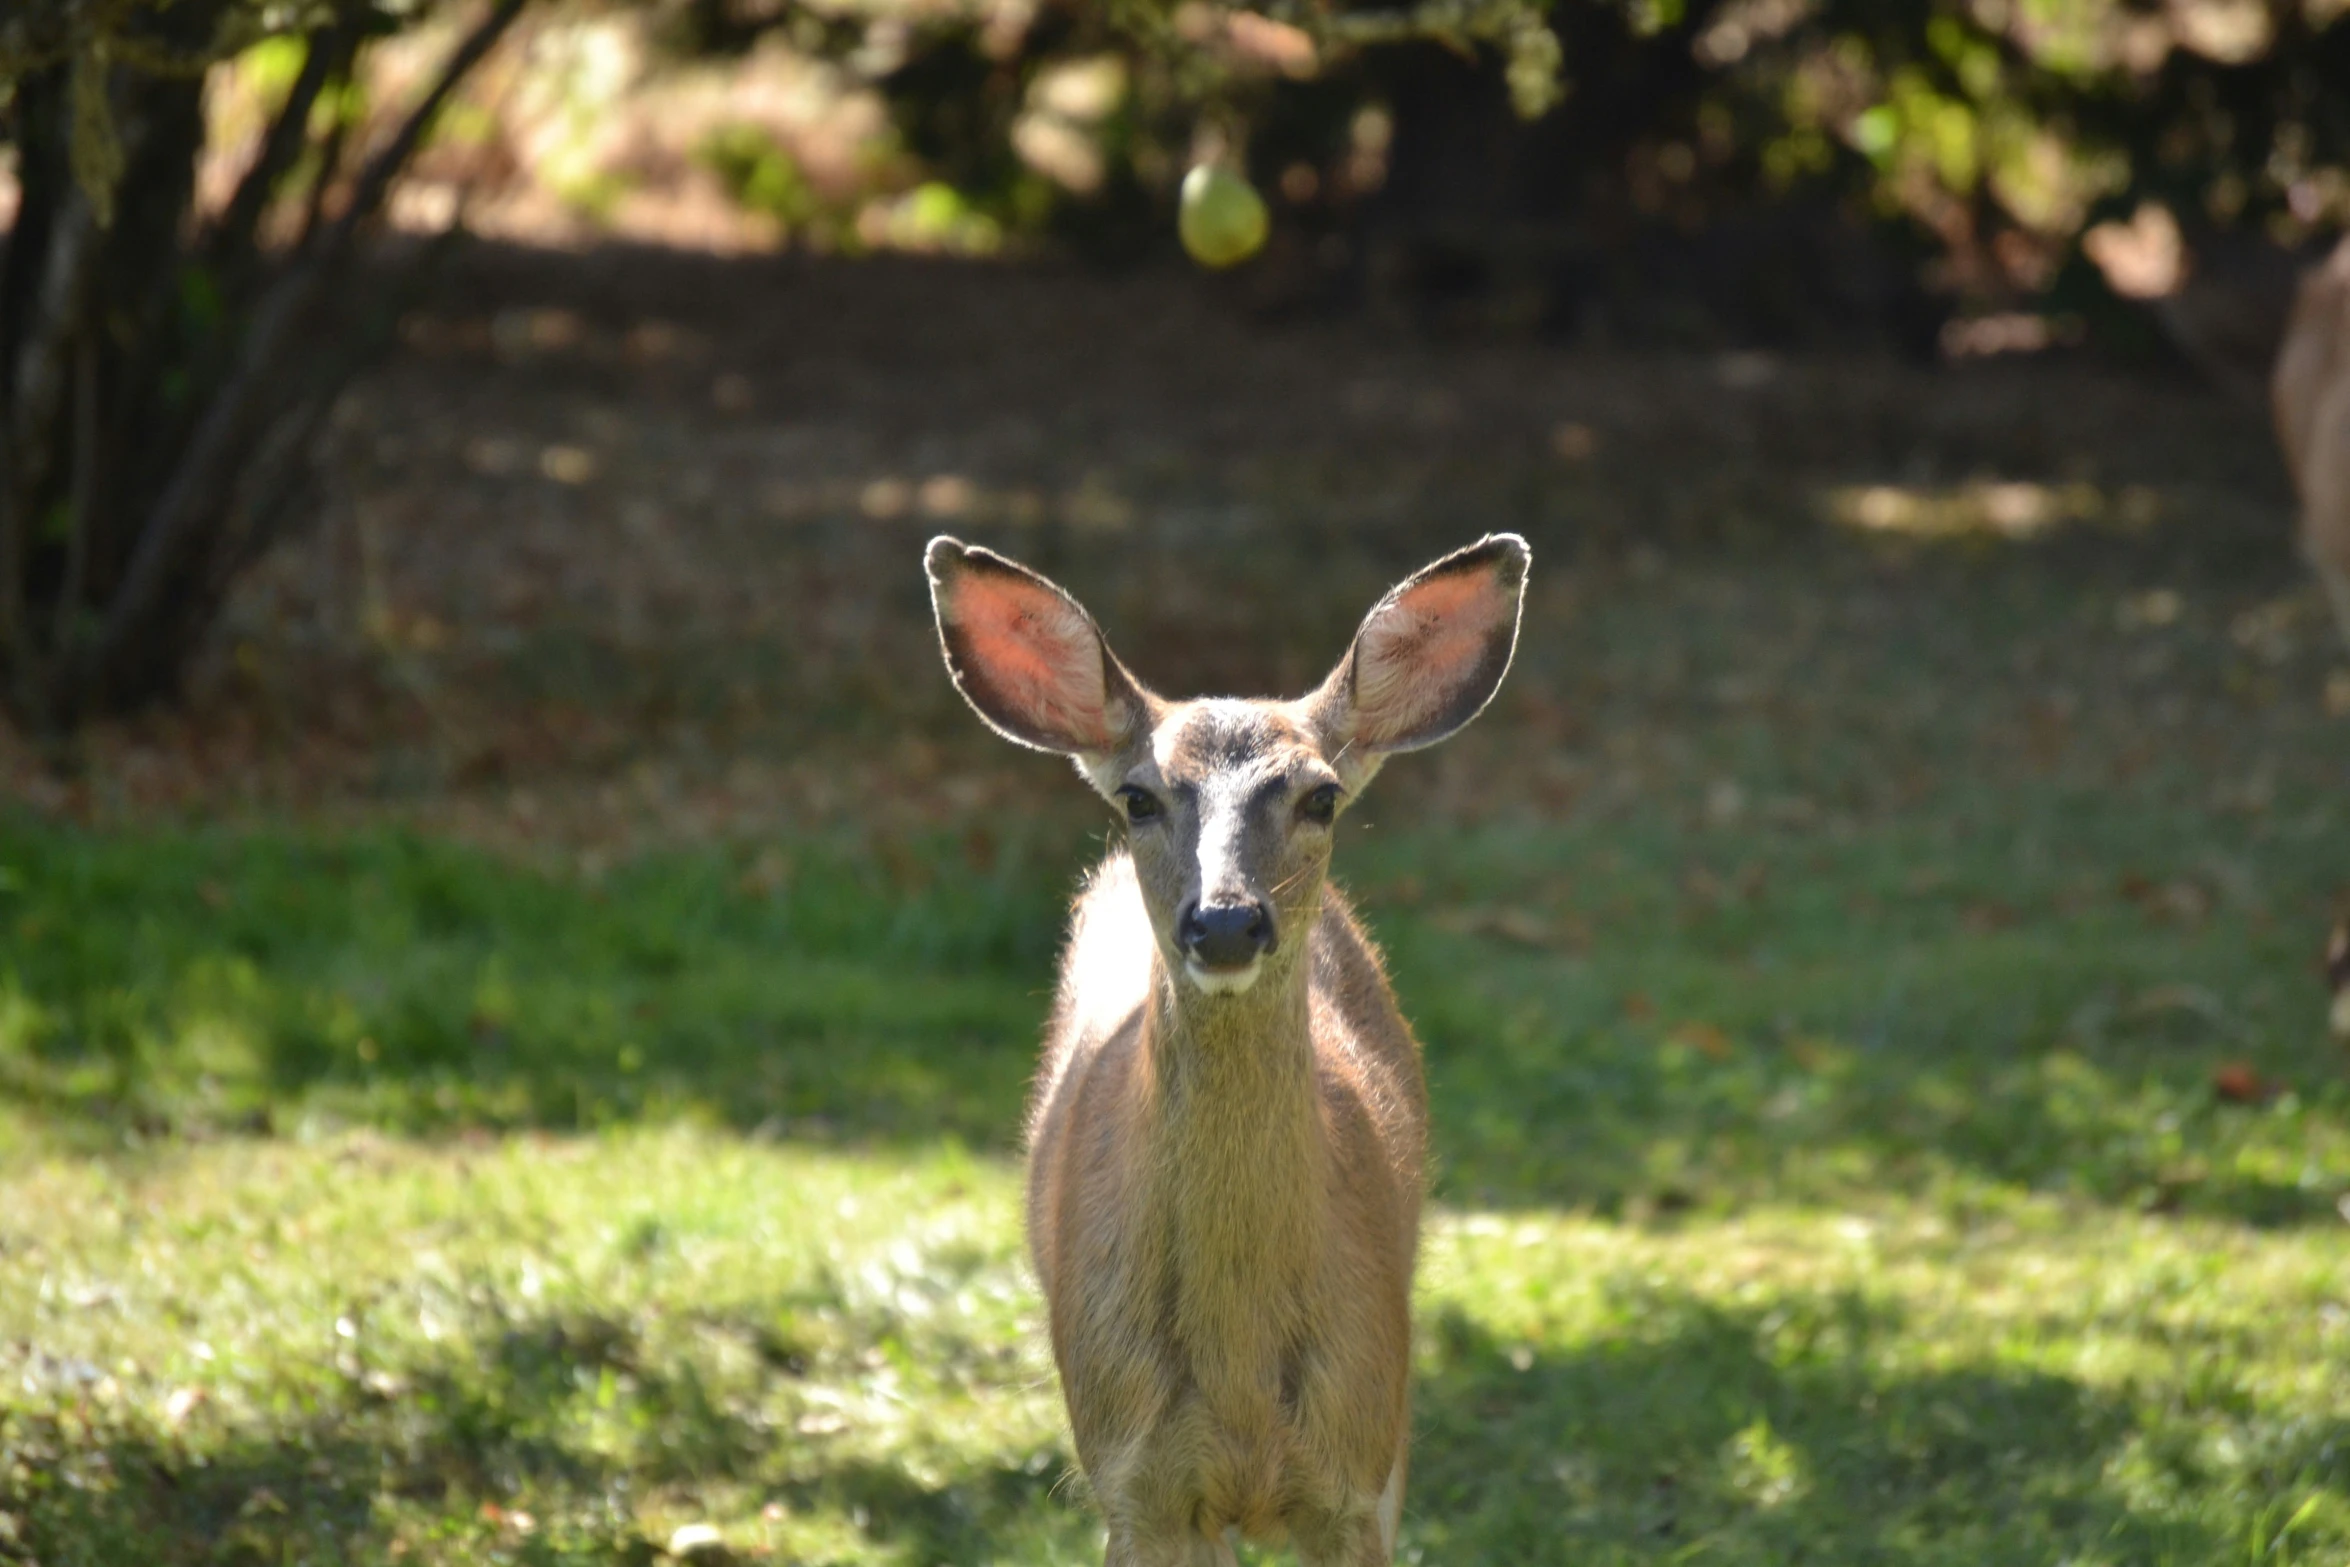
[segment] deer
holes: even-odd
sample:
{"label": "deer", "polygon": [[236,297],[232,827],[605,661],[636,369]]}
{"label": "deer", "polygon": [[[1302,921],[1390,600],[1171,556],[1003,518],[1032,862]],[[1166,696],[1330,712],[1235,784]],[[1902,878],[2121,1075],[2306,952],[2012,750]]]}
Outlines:
{"label": "deer", "polygon": [[2271,399],[2277,430],[2300,503],[2300,549],[2324,586],[2345,644],[2350,646],[2350,238],[2301,279],[2271,379]]}
{"label": "deer", "polygon": [[1521,537],[1496,533],[1425,566],[1378,600],[1328,678],[1299,699],[1162,699],[1129,673],[1080,602],[1045,577],[995,552],[943,536],[927,545],[926,566],[943,657],[954,684],[987,726],[1016,744],[1065,756],[1125,821],[1123,841],[1092,870],[1076,896],[1026,1123],[1026,1233],[1078,1462],[1107,1526],[1106,1567],[1236,1567],[1237,1541],[1291,1545],[1304,1567],[1374,1567],[1391,1562],[1401,1516],[1409,1430],[1410,1304],[1424,1186],[1427,1108],[1419,1045],[1398,1006],[1379,950],[1328,875],[1335,829],[1391,754],[1428,747],[1458,731],[1489,704],[1513,659],[1531,551]]}

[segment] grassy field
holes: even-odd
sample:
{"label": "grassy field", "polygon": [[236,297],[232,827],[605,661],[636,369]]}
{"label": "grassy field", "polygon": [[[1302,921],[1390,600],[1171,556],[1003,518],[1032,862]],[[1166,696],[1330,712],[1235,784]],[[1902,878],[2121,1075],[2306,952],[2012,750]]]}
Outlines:
{"label": "grassy field", "polygon": [[[1077,1498],[1015,1231],[1014,1127],[1072,842],[998,852],[982,871],[956,842],[804,853],[781,879],[750,850],[655,853],[591,879],[391,832],[87,834],[18,824],[0,834],[10,952],[0,996],[0,1069],[11,1142],[0,1225],[0,1501],[14,1549],[39,1561],[625,1559],[706,1520],[738,1550],[815,1563],[1078,1561],[1098,1547]],[[1931,819],[1862,830],[1613,823],[1372,832],[1345,847],[1428,1043],[1442,1202],[1423,1275],[1414,1560],[2336,1561],[2350,1544],[2350,1317],[2343,1294],[2350,1096],[2323,1044],[2306,938],[2345,832],[2330,819],[2237,849],[2263,913],[2192,893],[2194,819],[2015,787],[1963,833]],[[892,863],[941,866],[920,890],[893,881]],[[2258,1078],[2253,1094],[2214,1091],[2231,1067]]]}
{"label": "grassy field", "polygon": [[[1467,359],[1430,451],[1373,428],[1357,459],[1167,452],[1078,428],[1032,482],[1084,500],[1066,529],[986,515],[966,527],[1044,558],[1098,606],[1128,660],[1169,687],[1302,685],[1394,571],[1487,525],[1522,528],[1538,549],[1526,645],[1498,706],[1458,743],[1391,767],[1337,851],[1427,1047],[1437,1202],[1421,1274],[1409,1561],[1928,1564],[2338,1563],[2350,1557],[2350,1072],[2327,1033],[2314,957],[2350,876],[2350,675],[2282,545],[2281,501],[2217,406],[2187,391],[1918,377],[1873,402],[1860,372],[1794,367],[1791,396],[1824,399],[1774,416],[1703,367],[1541,385]],[[690,474],[634,471],[631,438],[682,465],[798,447],[655,407],[598,424],[548,367],[467,365],[446,385],[396,365],[370,407],[407,444],[358,468],[351,500],[421,531],[366,605],[360,652],[274,614],[282,560],[185,726],[95,736],[74,768],[16,774],[0,812],[0,1563],[650,1562],[695,1524],[740,1559],[887,1567],[1098,1560],[1099,1535],[1076,1482],[1017,1232],[1013,1141],[1063,904],[1112,828],[1063,768],[996,745],[954,705],[927,639],[915,569],[922,529],[872,478],[966,460],[982,493],[1027,493],[968,452],[930,457],[880,439],[762,533],[715,501],[704,532],[607,515]],[[457,398],[608,434],[595,493],[465,486],[429,435]],[[501,571],[568,526],[612,546],[530,601]],[[1328,513],[1390,494],[1401,510],[1346,532]],[[668,581],[676,602],[629,600],[610,580]]]}

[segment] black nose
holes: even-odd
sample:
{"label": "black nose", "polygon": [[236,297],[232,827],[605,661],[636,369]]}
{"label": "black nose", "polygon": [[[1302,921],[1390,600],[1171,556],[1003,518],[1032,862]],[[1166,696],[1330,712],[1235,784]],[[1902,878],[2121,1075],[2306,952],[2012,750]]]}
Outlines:
{"label": "black nose", "polygon": [[1178,937],[1185,952],[1208,969],[1241,968],[1274,945],[1274,928],[1270,911],[1259,901],[1190,906],[1179,923]]}

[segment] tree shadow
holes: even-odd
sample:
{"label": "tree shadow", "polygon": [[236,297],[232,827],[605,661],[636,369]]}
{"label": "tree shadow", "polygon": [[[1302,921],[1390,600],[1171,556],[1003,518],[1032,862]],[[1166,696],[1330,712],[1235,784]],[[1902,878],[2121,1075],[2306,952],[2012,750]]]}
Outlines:
{"label": "tree shadow", "polygon": [[[319,839],[216,835],[139,838],[0,830],[20,883],[0,913],[36,935],[12,950],[0,986],[0,1091],[62,1140],[98,1150],[131,1136],[262,1131],[337,1119],[427,1136],[475,1128],[579,1129],[682,1114],[758,1136],[922,1148],[943,1139],[1013,1157],[1080,820],[1074,815],[975,850],[949,835],[800,846],[787,877],[766,881],[756,847],[650,857],[591,880],[395,834]],[[1481,1206],[1581,1207],[1607,1214],[1725,1209],[1766,1197],[1838,1203],[1855,1190],[1920,1194],[1966,1182],[2266,1226],[2334,1222],[2331,1187],[2288,1172],[2324,1166],[2322,1132],[2345,1094],[2316,1084],[2296,1107],[2236,1107],[2214,1099],[2209,1040],[2138,1032],[2068,1038],[2064,1009],[2086,988],[2113,983],[2094,941],[2009,958],[1946,943],[1894,1012],[1868,1009],[1870,976],[1773,980],[1669,927],[1644,946],[1638,924],[1599,954],[1562,961],[1462,935],[1425,910],[1383,909],[1372,893],[1406,1001],[1427,1043],[1440,1193]],[[1486,834],[1532,865],[1573,863],[1575,839]],[[1649,974],[1657,1017],[1627,1017],[1610,976]],[[1852,1012],[1825,1065],[1797,1017]],[[2292,1160],[2235,1156],[2254,1137],[2321,1150]],[[2265,953],[2226,956],[2254,984]]]}
{"label": "tree shadow", "polygon": [[1061,872],[1027,856],[1016,836],[974,868],[959,837],[796,845],[773,871],[771,846],[691,852],[588,876],[520,865],[446,843],[387,833],[335,839],[216,835],[138,839],[0,826],[0,855],[21,885],[0,893],[0,915],[25,933],[0,978],[0,1096],[30,1109],[53,1134],[100,1149],[123,1135],[268,1131],[317,1115],[425,1135],[476,1127],[581,1130],[646,1117],[688,1115],[766,1135],[915,1143],[947,1137],[1006,1152],[1015,1138],[1061,915]]}
{"label": "tree shadow", "polygon": [[[1943,1370],[1888,1370],[1879,1351],[1895,1326],[1878,1307],[1853,1297],[1815,1297],[1769,1309],[1739,1310],[1669,1294],[1626,1302],[1622,1331],[1567,1353],[1505,1344],[1455,1309],[1434,1320],[1419,1390],[1407,1533],[1433,1561],[1512,1561],[1527,1540],[1545,1540],[1554,1558],[1925,1563],[2082,1560],[2213,1562],[2243,1547],[2210,1512],[2158,1505],[2166,1485],[2217,1483],[2188,1420],[2065,1377],[1993,1364]],[[2233,1478],[2257,1500],[2350,1481],[2350,1421],[2301,1426]],[[2117,1475],[2150,1470],[2133,1494]]]}
{"label": "tree shadow", "polygon": [[[2313,1489],[2350,1486],[2350,1419],[2280,1422],[2236,1455],[2205,1440],[2209,1413],[1995,1361],[1950,1368],[1890,1365],[1901,1326],[1881,1306],[1850,1295],[1795,1296],[1747,1310],[1657,1290],[1616,1301],[1618,1325],[1571,1349],[1508,1343],[1453,1306],[1424,1324],[1404,1559],[1469,1563],[1567,1559],[1867,1563],[1919,1567],[2013,1561],[2210,1562],[2233,1558],[2254,1513]],[[399,1539],[525,1562],[652,1562],[658,1553],[636,1522],[635,1499],[661,1495],[690,1508],[704,1495],[737,1521],[775,1503],[797,1517],[832,1516],[891,1559],[979,1567],[1015,1548],[1079,1560],[1098,1547],[1097,1522],[1071,1488],[1063,1449],[955,1456],[914,1428],[891,1450],[839,1445],[761,1420],[745,1399],[695,1403],[680,1367],[641,1357],[625,1329],[587,1317],[534,1317],[398,1367],[393,1379],[347,1385],[220,1433],[111,1423],[85,1407],[10,1416],[0,1502],[20,1528],[13,1548],[51,1565],[386,1559]],[[616,1367],[630,1379],[639,1442],[622,1449],[588,1434],[574,1417]],[[2269,1553],[2280,1563],[2309,1559],[2288,1541]]]}
{"label": "tree shadow", "polygon": [[[1457,859],[1456,879],[1484,884],[1473,900],[1418,886],[1432,855],[1394,854],[1381,870],[1428,901],[1381,920],[1397,982],[1425,1042],[1440,1193],[1470,1206],[1586,1209],[1606,1216],[1726,1212],[1762,1199],[1839,1205],[1891,1196],[1965,1209],[2026,1194],[2135,1213],[2213,1218],[2260,1228],[2332,1224],[2350,1166],[2340,1130],[2350,1091],[2331,1056],[2317,1057],[2291,1032],[2297,1009],[2261,1005],[2294,955],[2265,932],[2200,940],[2114,929],[2111,916],[2028,915],[2040,924],[1979,935],[1961,930],[1955,909],[1897,909],[1847,917],[1759,906],[1710,930],[1644,906],[1569,948],[1541,897],[1544,882],[1573,882],[1598,904],[1645,876],[1594,868],[1627,837],[1588,831],[1535,840],[1495,831]],[[1869,887],[1868,875],[1802,846],[1748,845],[1749,863],[1844,890]],[[1674,897],[1666,873],[1648,879]]]}
{"label": "tree shadow", "polygon": [[[1769,1037],[1767,1025],[1734,1046],[1748,1058],[1725,1063],[1673,1042],[1666,1028],[1603,1029],[1569,1035],[1542,1061],[1483,1059],[1491,1034],[1432,1053],[1432,1116],[1441,1192],[1472,1206],[1584,1209],[1609,1218],[1720,1214],[1763,1200],[1840,1204],[1857,1196],[1919,1198],[1960,1212],[2019,1193],[2144,1215],[2214,1218],[2262,1229],[2337,1225],[2337,1173],[2322,1171],[2330,1156],[2240,1158],[2236,1151],[2259,1134],[2260,1107],[2235,1107],[2213,1095],[2208,1057],[2100,1059],[2066,1053],[1935,1048],[1931,1038],[1856,1057],[1824,1075]],[[2323,1084],[2288,1113],[2331,1125],[2346,1096]],[[2288,1122],[2278,1140],[2300,1139]]]}
{"label": "tree shadow", "polygon": [[[199,1404],[181,1429],[77,1404],[0,1415],[0,1447],[14,1462],[0,1471],[0,1509],[14,1521],[5,1559],[104,1567],[137,1561],[168,1567],[303,1560],[394,1560],[423,1544],[469,1557],[528,1562],[655,1562],[663,1553],[638,1522],[637,1499],[655,1497],[742,1525],[765,1505],[840,1519],[879,1550],[958,1567],[994,1562],[1006,1537],[1088,1539],[1095,1525],[1059,1496],[1071,1464],[1056,1446],[989,1459],[955,1457],[913,1429],[901,1454],[843,1453],[830,1438],[776,1427],[756,1397],[712,1388],[692,1357],[656,1358],[628,1325],[585,1312],[522,1317],[423,1355],[341,1376],[220,1430]],[[586,1417],[610,1409],[618,1381],[626,1441]],[[769,1384],[795,1374],[776,1365]]]}

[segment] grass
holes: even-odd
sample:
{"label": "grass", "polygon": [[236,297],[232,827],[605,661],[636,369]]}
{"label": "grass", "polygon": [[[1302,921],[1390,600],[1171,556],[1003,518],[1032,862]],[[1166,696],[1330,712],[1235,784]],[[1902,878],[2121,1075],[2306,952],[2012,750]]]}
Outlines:
{"label": "grass", "polygon": [[[656,852],[595,876],[387,831],[1,829],[0,1069],[10,1142],[0,1223],[0,1548],[45,1562],[647,1559],[682,1523],[712,1523],[738,1553],[819,1563],[1078,1562],[1099,1549],[1078,1497],[1017,1240],[1013,1129],[1074,846],[1072,816],[974,852],[955,839]],[[1360,833],[1342,849],[1429,1046],[1441,1200],[1423,1271],[1411,1560],[2324,1562],[2350,1548],[2350,1319],[2342,1304],[2350,1094],[2322,1047],[2305,948],[2345,827],[2278,802],[2279,829],[2244,834],[2236,879],[2190,895],[2196,817],[2108,810],[2054,781],[1968,797],[1983,816],[1721,822],[1721,800],[1686,815]],[[2215,1093],[2219,1064],[2241,1063],[2260,1093]]]}
{"label": "grass", "polygon": [[[238,1142],[109,1164],[41,1163],[16,1173],[4,1309],[14,1336],[6,1430],[16,1546],[42,1561],[643,1559],[681,1523],[713,1521],[737,1550],[804,1562],[1080,1562],[1099,1546],[1061,1481],[1068,1459],[1011,1225],[1012,1177],[998,1163],[950,1151],[888,1156],[771,1145],[674,1128],[427,1147],[350,1133],[307,1144]],[[2062,1203],[2033,1199],[1960,1223],[1917,1212],[1874,1220],[1771,1207],[1710,1225],[1642,1226],[1548,1213],[1447,1212],[1432,1232],[1423,1284],[1417,1480],[1407,1556],[1417,1560],[2336,1561],[2343,1539],[2340,1253],[2329,1231],[2260,1236],[2221,1222],[2110,1216],[2087,1228]]]}
{"label": "grass", "polygon": [[[1427,1049],[1437,1199],[1421,1270],[1407,1560],[1925,1564],[2338,1563],[2350,1557],[2350,1083],[2313,957],[2350,862],[2350,676],[2276,542],[2243,526],[2259,499],[2147,477],[2160,523],[2131,523],[2128,486],[2026,546],[1985,537],[1861,539],[1796,504],[1820,476],[1667,463],[1511,486],[1533,469],[1489,463],[1494,522],[1521,526],[1539,555],[1526,643],[1490,715],[1435,756],[1399,762],[1349,823],[1338,866],[1386,947]],[[1001,748],[952,706],[918,603],[912,539],[861,515],[805,524],[744,599],[777,623],[740,629],[682,612],[657,656],[555,624],[448,665],[437,723],[466,744],[379,771],[385,802],[262,820],[217,808],[171,816],[120,776],[78,780],[84,824],[0,812],[0,1563],[651,1562],[688,1524],[744,1559],[886,1567],[1098,1560],[1021,1256],[1014,1139],[1064,900],[1106,827],[1060,768]],[[1247,558],[1263,580],[1327,585],[1269,629],[1198,561],[1198,516],[1107,539],[1060,532],[1066,564],[1137,667],[1170,686],[1298,683],[1392,574],[1473,530],[1413,513],[1357,537],[1311,507],[1344,488],[1416,493],[1368,459],[1280,470],[1267,515],[1317,516]],[[646,833],[629,850],[416,824],[599,822],[814,778],[770,813],[796,825]],[[1974,491],[1882,485],[1908,438],[1841,476],[1894,494],[1867,514],[1964,525]],[[847,650],[803,650],[790,574],[823,568],[826,616]],[[1760,448],[1849,438],[1797,407]]]}

